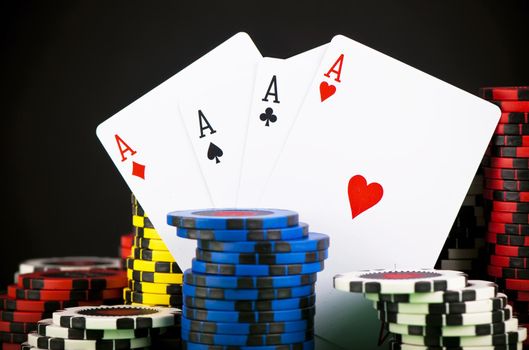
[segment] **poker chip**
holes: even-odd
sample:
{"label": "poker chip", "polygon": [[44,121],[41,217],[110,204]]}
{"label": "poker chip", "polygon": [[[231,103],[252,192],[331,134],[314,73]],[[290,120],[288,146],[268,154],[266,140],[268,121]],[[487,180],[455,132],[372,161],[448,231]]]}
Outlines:
{"label": "poker chip", "polygon": [[196,286],[232,289],[273,288],[293,287],[312,284],[316,282],[317,278],[317,274],[311,274],[284,276],[268,276],[264,277],[244,276],[233,276],[213,275],[194,273],[190,270],[186,270],[184,273],[184,280],[187,284]]}
{"label": "poker chip", "polygon": [[66,339],[60,338],[52,338],[44,336],[39,336],[37,333],[33,332],[27,335],[27,340],[28,344],[39,349],[60,350],[66,349],[79,350],[96,350],[105,348],[108,349],[114,349],[118,348],[125,349],[135,349],[147,347],[151,345],[151,340],[147,337],[143,338],[121,339],[91,340]]}
{"label": "poker chip", "polygon": [[154,334],[158,334],[161,332],[154,332],[157,330],[166,330],[162,328],[160,329],[145,328],[139,329],[93,330],[69,328],[59,326],[54,324],[52,319],[46,319],[38,322],[35,328],[36,331],[39,336],[54,338],[73,339],[82,340],[95,340],[118,339],[146,338]]}
{"label": "poker chip", "polygon": [[162,307],[146,307],[123,305],[117,305],[115,306],[101,306],[68,308],[64,310],[53,313],[53,323],[64,327],[82,329],[95,329],[99,330],[116,329],[160,328],[173,326],[178,323],[180,312],[178,309]]}
{"label": "poker chip", "polygon": [[324,262],[322,261],[313,263],[301,264],[268,265],[222,264],[208,263],[192,259],[192,269],[194,272],[210,274],[249,276],[275,276],[290,275],[311,274],[319,272],[324,269]]}
{"label": "poker chip", "polygon": [[134,239],[134,235],[132,234],[125,234],[120,236],[120,246],[122,247],[131,248],[133,244]]}
{"label": "poker chip", "polygon": [[37,327],[35,323],[22,322],[18,322],[0,321],[0,332],[15,333],[28,333],[37,329]]}
{"label": "poker chip", "polygon": [[497,157],[502,157],[523,158],[529,158],[529,147],[504,147],[498,146],[500,147],[495,147],[491,149],[491,154]]}
{"label": "poker chip", "polygon": [[421,345],[403,344],[396,342],[392,341],[390,344],[390,350],[524,350],[521,342],[516,344],[512,344],[501,346],[483,346],[461,347],[433,347]]}
{"label": "poker chip", "polygon": [[504,191],[485,189],[484,192],[484,197],[489,200],[501,201],[522,202],[527,202],[529,199],[529,192],[520,192]]}
{"label": "poker chip", "polygon": [[441,253],[440,257],[442,257],[448,259],[456,259],[453,261],[456,261],[460,259],[473,259],[478,258],[480,253],[480,249],[478,248],[449,248],[447,249]]}
{"label": "poker chip", "polygon": [[525,86],[515,86],[511,87],[485,87],[479,89],[479,95],[484,98],[488,100],[498,100],[503,101],[507,100],[511,101],[518,101],[529,100],[529,87]]}
{"label": "poker chip", "polygon": [[[483,163],[487,166],[493,168],[500,168],[515,169],[526,170],[528,169],[529,159],[522,158],[494,157],[490,157],[484,159]],[[528,126],[529,128],[529,124],[525,124]]]}
{"label": "poker chip", "polygon": [[181,284],[183,279],[183,273],[162,273],[142,271],[137,271],[129,269],[127,271],[127,277],[132,280],[143,282],[159,283],[174,284]]}
{"label": "poker chip", "polygon": [[488,231],[496,233],[514,235],[529,235],[529,225],[519,224],[509,224],[493,222],[489,222],[488,227]]}
{"label": "poker chip", "polygon": [[118,255],[123,259],[125,259],[131,256],[131,248],[125,247],[121,247],[121,245],[118,251]]}
{"label": "poker chip", "polygon": [[475,280],[469,280],[467,285],[463,288],[451,290],[428,293],[398,294],[387,294],[367,293],[364,295],[368,300],[375,301],[382,301],[402,303],[417,303],[421,304],[428,303],[445,303],[452,302],[457,303],[462,302],[491,299],[495,297],[499,287],[494,283],[489,281]]}
{"label": "poker chip", "polygon": [[503,334],[488,335],[468,337],[446,337],[430,336],[400,335],[397,340],[406,344],[445,347],[455,347],[478,346],[492,346],[514,344],[524,341],[527,337],[527,328],[520,327],[515,331],[508,332]]}
{"label": "poker chip", "polygon": [[181,269],[176,262],[171,262],[153,261],[130,258],[126,258],[126,265],[129,270],[144,271],[148,272],[167,273],[182,273]]}
{"label": "poker chip", "polygon": [[116,299],[121,297],[121,288],[101,290],[40,290],[17,288],[17,285],[8,285],[8,297],[14,299],[59,301],[76,301],[103,300]]}
{"label": "poker chip", "polygon": [[182,317],[182,330],[194,332],[218,334],[236,335],[257,334],[279,334],[299,332],[304,332],[313,329],[314,325],[314,322],[310,320],[304,320],[281,322],[238,323],[218,322],[213,322],[192,320]]}
{"label": "poker chip", "polygon": [[507,256],[493,255],[493,253],[490,257],[490,261],[491,265],[501,267],[514,268],[525,269],[529,269],[529,258],[523,258]]}
{"label": "poker chip", "polygon": [[504,212],[529,213],[529,202],[522,203],[508,202],[497,201],[493,201],[492,204],[492,210],[498,212]]}
{"label": "poker chip", "polygon": [[183,293],[184,297],[188,296],[208,299],[229,300],[259,300],[282,299],[305,297],[314,294],[314,285],[310,285],[297,287],[258,289],[235,289],[213,288],[198,287],[185,284],[183,286]]}
{"label": "poker chip", "polygon": [[519,101],[499,100],[491,100],[489,101],[497,105],[502,111],[503,112],[529,112],[529,101]]}
{"label": "poker chip", "polygon": [[467,276],[459,271],[439,270],[424,269],[420,270],[381,270],[368,270],[336,275],[334,278],[334,288],[339,290],[356,293],[394,293],[398,294],[407,293],[426,293],[453,289],[457,289],[465,287],[467,282]]}
{"label": "poker chip", "polygon": [[497,234],[490,231],[487,235],[487,241],[490,243],[503,245],[518,246],[529,246],[529,236],[511,235],[501,234]]}
{"label": "poker chip", "polygon": [[123,288],[126,284],[126,276],[124,272],[120,270],[89,270],[87,271],[46,271],[20,275],[18,281],[18,287],[29,289],[49,289],[72,290],[100,290],[116,288]]}
{"label": "poker chip", "polygon": [[4,332],[0,332],[0,341],[4,343],[21,343],[26,341],[27,340],[27,336],[26,334],[14,333]]}
{"label": "poker chip", "polygon": [[[495,254],[500,256],[511,257],[516,257],[529,258],[529,247],[510,246],[504,245],[494,244],[496,245],[491,245],[491,251]],[[497,265],[500,266],[502,265]]]}
{"label": "poker chip", "polygon": [[154,228],[142,227],[137,227],[133,226],[133,232],[134,236],[151,239],[161,239],[161,238],[158,233]]}
{"label": "poker chip", "polygon": [[501,293],[493,298],[473,301],[449,303],[428,303],[420,304],[387,302],[383,301],[374,302],[374,308],[380,311],[396,313],[413,314],[458,314],[484,312],[493,311],[505,308],[507,304],[507,296]]}
{"label": "poker chip", "polygon": [[182,342],[182,349],[185,350],[314,350],[315,348],[314,340],[312,339],[302,343],[296,343],[279,345],[259,346],[248,346],[216,345],[211,345],[196,343],[194,343],[187,341]]}
{"label": "poker chip", "polygon": [[309,232],[307,223],[299,223],[298,225],[284,228],[245,230],[216,230],[177,228],[177,234],[179,237],[206,241],[219,241],[224,242],[247,241],[267,241],[286,240],[299,239],[307,237]]}
{"label": "poker chip", "polygon": [[127,303],[137,303],[145,305],[154,306],[161,306],[182,307],[182,294],[176,294],[173,295],[169,294],[154,294],[144,293],[132,291],[126,287],[123,291],[123,295],[124,299]]}
{"label": "poker chip", "polygon": [[163,251],[144,249],[133,246],[132,248],[131,255],[135,259],[151,261],[164,262],[176,262],[169,251]]}
{"label": "poker chip", "polygon": [[514,181],[506,180],[490,179],[485,180],[485,187],[489,189],[504,191],[529,191],[529,181]]}
{"label": "poker chip", "polygon": [[137,199],[133,193],[131,193],[131,206],[133,215],[146,216],[147,216],[144,210]]}
{"label": "poker chip", "polygon": [[522,279],[500,278],[495,278],[496,283],[501,287],[510,290],[525,291],[529,291],[529,280],[527,279]]}
{"label": "poker chip", "polygon": [[182,316],[188,319],[203,321],[220,322],[235,322],[250,323],[273,322],[294,321],[299,320],[310,319],[312,320],[315,314],[315,307],[309,307],[301,309],[297,309],[273,311],[259,311],[255,312],[237,311],[224,311],[210,310],[196,309],[184,306],[182,308]]}
{"label": "poker chip", "polygon": [[198,210],[178,211],[172,212],[167,215],[167,224],[181,228],[220,230],[255,230],[275,228],[283,228],[295,226],[299,224],[298,217],[298,213],[289,210],[271,209],[207,209],[203,210]]}
{"label": "poker chip", "polygon": [[39,312],[13,311],[0,311],[0,320],[5,321],[11,322],[26,323],[35,323],[42,319],[51,317],[51,313]]}
{"label": "poker chip", "polygon": [[529,213],[518,213],[500,212],[492,211],[490,214],[490,219],[495,222],[502,223],[528,224],[529,224]]}
{"label": "poker chip", "polygon": [[[529,136],[523,135],[498,135],[493,137],[491,141],[491,145],[495,146],[518,147],[529,147]],[[526,112],[525,117],[529,116]],[[487,175],[485,171],[485,177]]]}
{"label": "poker chip", "polygon": [[27,260],[19,264],[19,273],[23,274],[41,271],[46,271],[53,270],[57,271],[80,270],[105,269],[121,269],[121,262],[119,258],[93,257],[85,257],[81,256],[79,257],[69,257],[55,258],[33,259]]}
{"label": "poker chip", "polygon": [[503,322],[476,325],[460,326],[445,326],[439,327],[407,325],[394,323],[386,323],[385,328],[389,331],[396,334],[424,336],[462,337],[469,337],[485,335],[502,334],[508,332],[516,331],[518,328],[518,318],[512,318]]}
{"label": "poker chip", "polygon": [[69,307],[82,306],[86,306],[106,304],[106,305],[114,303],[117,300],[105,300],[83,301],[73,301],[69,300],[63,301],[30,300],[28,300],[7,298],[7,296],[0,296],[0,309],[10,311],[20,311],[43,312],[51,312]]}
{"label": "poker chip", "polygon": [[441,270],[453,270],[470,271],[475,269],[479,266],[480,262],[472,259],[454,259],[456,260],[440,259],[437,264]]}
{"label": "poker chip", "polygon": [[128,288],[132,291],[155,294],[182,294],[182,284],[155,283],[147,282],[142,282],[131,280],[129,280]]}
{"label": "poker chip", "polygon": [[395,313],[379,311],[378,316],[381,321],[392,323],[396,323],[409,325],[430,326],[449,326],[472,325],[503,322],[511,318],[512,314],[512,306],[507,305],[505,309],[497,310],[490,312],[447,315],[445,314],[431,315],[411,314]]}
{"label": "poker chip", "polygon": [[163,241],[159,239],[151,239],[140,237],[136,237],[134,240],[134,244],[135,246],[140,248],[153,250],[164,251],[168,251],[167,247]]}
{"label": "poker chip", "polygon": [[190,341],[196,343],[214,345],[239,346],[260,346],[275,345],[288,344],[305,341],[313,338],[314,335],[312,330],[308,331],[277,334],[255,335],[236,335],[212,334],[188,331],[182,330],[182,339],[185,341]]}
{"label": "poker chip", "polygon": [[187,296],[184,299],[184,305],[193,308],[224,311],[270,311],[294,309],[301,309],[314,306],[316,298],[314,294],[309,296],[296,298],[285,299],[253,300],[221,300],[209,299]]}
{"label": "poker chip", "polygon": [[154,228],[154,226],[148,217],[144,216],[137,215],[133,215],[132,218],[132,225],[136,227],[145,228]]}
{"label": "poker chip", "polygon": [[230,242],[208,241],[198,241],[198,248],[209,251],[244,253],[278,253],[301,252],[324,250],[328,248],[330,244],[329,237],[323,234],[311,232],[306,239],[282,241],[272,241],[260,242],[248,241]]}
{"label": "poker chip", "polygon": [[270,265],[285,264],[296,264],[317,262],[322,261],[328,258],[328,250],[322,250],[310,252],[277,253],[272,253],[268,254],[264,253],[240,253],[212,252],[196,248],[196,259],[200,261],[215,263],[234,264],[266,264]]}

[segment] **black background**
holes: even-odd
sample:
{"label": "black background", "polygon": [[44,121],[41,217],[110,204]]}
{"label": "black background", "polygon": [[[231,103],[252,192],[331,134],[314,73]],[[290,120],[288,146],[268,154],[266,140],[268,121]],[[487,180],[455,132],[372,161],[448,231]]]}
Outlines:
{"label": "black background", "polygon": [[[2,216],[0,252],[0,281],[5,284],[10,282],[19,262],[29,258],[87,254],[117,256],[119,236],[130,229],[129,191],[96,137],[95,130],[97,125],[238,31],[247,31],[265,56],[286,57],[328,42],[336,34],[343,34],[473,93],[482,85],[529,84],[529,1],[398,1],[392,0],[378,1],[310,2],[285,0],[280,2],[264,1],[231,2],[227,1],[64,1],[17,1],[0,5],[2,90],[1,94],[2,140]],[[386,92],[381,86],[380,97],[382,106]]]}

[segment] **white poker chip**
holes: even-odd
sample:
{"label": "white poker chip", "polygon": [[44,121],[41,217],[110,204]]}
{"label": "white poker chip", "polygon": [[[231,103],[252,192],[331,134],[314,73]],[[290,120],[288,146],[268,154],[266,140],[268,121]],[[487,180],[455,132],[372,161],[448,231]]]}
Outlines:
{"label": "white poker chip", "polygon": [[96,306],[74,307],[59,311],[53,313],[53,323],[62,327],[82,329],[94,329],[98,330],[119,329],[163,328],[175,325],[179,320],[181,310],[174,308],[124,305],[115,305],[113,306]]}
{"label": "white poker chip", "polygon": [[410,270],[392,270],[381,269],[377,270],[371,270],[359,271],[336,275],[334,278],[334,289],[355,293],[392,293],[396,294],[417,293],[428,293],[456,289],[460,289],[466,286],[467,282],[467,275],[459,271],[426,269]]}
{"label": "white poker chip", "polygon": [[506,295],[499,292],[496,297],[488,299],[464,302],[436,303],[406,303],[379,301],[373,303],[374,308],[381,311],[410,314],[459,314],[470,313],[489,312],[505,308],[508,304],[508,299]]}
{"label": "white poker chip", "polygon": [[478,280],[469,280],[467,286],[459,289],[436,292],[429,293],[401,294],[386,294],[368,293],[364,295],[368,300],[375,301],[381,301],[405,303],[444,303],[472,301],[490,299],[495,297],[499,287],[493,282]]}
{"label": "white poker chip", "polygon": [[407,335],[430,336],[457,337],[485,335],[500,334],[515,331],[518,329],[518,318],[512,318],[504,322],[493,323],[463,326],[455,326],[433,327],[423,326],[407,325],[392,323],[387,323],[385,327],[390,332],[397,334]]}
{"label": "white poker chip", "polygon": [[378,316],[381,321],[408,325],[429,326],[435,326],[439,327],[444,326],[451,326],[474,325],[503,322],[512,318],[512,307],[508,304],[507,307],[503,309],[490,312],[467,314],[448,314],[428,315],[414,314],[392,313],[379,311]]}
{"label": "white poker chip", "polygon": [[70,257],[47,258],[37,259],[32,259],[24,261],[19,265],[19,273],[22,274],[31,273],[41,271],[48,271],[52,270],[61,271],[82,270],[103,269],[118,269],[122,267],[122,263],[119,258],[107,257],[85,256],[72,256]]}
{"label": "white poker chip", "polygon": [[119,339],[146,338],[156,333],[156,335],[165,333],[166,329],[164,328],[152,329],[148,328],[136,329],[119,329],[115,330],[111,329],[103,330],[93,330],[70,328],[62,327],[54,324],[52,319],[45,319],[38,322],[37,327],[37,331],[38,335],[56,338],[86,340],[96,340]]}
{"label": "white poker chip", "polygon": [[54,338],[38,335],[36,332],[28,333],[28,344],[39,349],[60,350],[66,349],[71,350],[88,350],[111,349],[134,349],[147,347],[151,345],[151,337],[142,338],[124,339],[102,340],[82,340],[72,339]]}
{"label": "white poker chip", "polygon": [[428,346],[433,347],[452,347],[485,346],[498,346],[515,344],[527,340],[527,329],[524,327],[520,327],[515,331],[500,334],[479,336],[463,337],[446,337],[426,336],[426,337],[410,335],[400,335],[398,340],[403,343],[407,344]]}
{"label": "white poker chip", "polygon": [[[433,350],[431,349],[440,350],[453,350],[453,347],[433,347],[419,345],[403,344],[396,342],[390,342],[390,350]],[[481,346],[461,347],[457,347],[454,349],[461,350],[499,350],[503,349],[507,350],[523,350],[523,343],[520,342],[513,346],[509,345],[508,347],[490,346]]]}

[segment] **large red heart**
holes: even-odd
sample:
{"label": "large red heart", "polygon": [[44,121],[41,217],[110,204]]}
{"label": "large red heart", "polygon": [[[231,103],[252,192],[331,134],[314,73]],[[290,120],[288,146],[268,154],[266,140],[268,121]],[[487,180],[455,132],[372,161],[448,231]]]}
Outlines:
{"label": "large red heart", "polygon": [[380,184],[373,182],[368,185],[366,179],[361,175],[355,175],[349,180],[348,187],[348,194],[352,216],[353,219],[361,213],[377,204],[382,199],[383,193],[383,188]]}
{"label": "large red heart", "polygon": [[326,82],[324,81],[320,83],[320,92],[321,102],[322,102],[331,96],[336,92],[336,88],[334,85],[330,85]]}

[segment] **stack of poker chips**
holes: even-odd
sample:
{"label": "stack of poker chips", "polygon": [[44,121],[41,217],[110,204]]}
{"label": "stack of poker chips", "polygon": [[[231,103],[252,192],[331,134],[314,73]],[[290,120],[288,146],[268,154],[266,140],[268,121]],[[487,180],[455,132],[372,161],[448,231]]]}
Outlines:
{"label": "stack of poker chips", "polygon": [[397,350],[452,349],[479,350],[522,349],[523,343],[527,338],[527,329],[520,326],[519,321],[514,315],[506,295],[498,292],[498,286],[492,282],[476,280],[466,280],[466,275],[460,271],[437,270],[377,270],[352,272],[335,276],[334,285],[336,289],[348,292],[361,293],[372,303],[384,328],[393,337],[390,348]]}
{"label": "stack of poker chips", "polygon": [[177,226],[177,236],[197,240],[196,258],[192,260],[192,268],[184,272],[182,320],[182,339],[184,347],[189,350],[202,350],[212,348],[230,348],[259,349],[278,348],[308,350],[314,348],[315,285],[318,272],[324,269],[324,260],[328,257],[329,237],[318,233],[309,233],[307,224],[298,223],[298,213],[286,210],[260,209],[212,209],[168,213],[168,225]]}
{"label": "stack of poker chips", "polygon": [[[0,338],[2,342],[1,348],[13,350],[20,349],[20,343],[27,341],[27,333],[37,330],[37,321],[50,317],[52,312],[68,307],[79,306],[121,303],[122,288],[126,286],[127,281],[125,272],[119,269],[61,270],[62,265],[56,264],[54,270],[20,274],[16,284],[8,286],[7,295],[0,296]],[[32,260],[30,264],[24,263],[25,268],[36,265]],[[79,262],[85,258],[79,258]]]}
{"label": "stack of poker chips", "polygon": [[529,86],[522,87],[493,87],[480,89],[480,95],[501,107],[502,114],[489,148],[483,162],[485,179],[484,184],[484,196],[487,202],[488,216],[488,221],[487,241],[489,245],[490,258],[487,270],[489,275],[500,286],[500,290],[508,295],[512,302],[515,312],[519,315],[520,321],[529,325],[529,164]]}
{"label": "stack of poker chips", "polygon": [[27,343],[23,344],[21,349],[43,349],[56,350],[79,349],[141,349],[150,347],[154,349],[171,349],[171,347],[158,347],[155,340],[158,336],[179,325],[180,310],[171,308],[122,305],[114,306],[74,307],[52,313],[52,318],[40,321],[36,331],[28,334]]}
{"label": "stack of poker chips", "polygon": [[470,278],[479,279],[485,277],[486,273],[484,263],[486,259],[485,240],[486,228],[482,192],[483,194],[483,176],[478,173],[475,177],[465,198],[439,257],[435,267],[439,269],[464,271]]}

